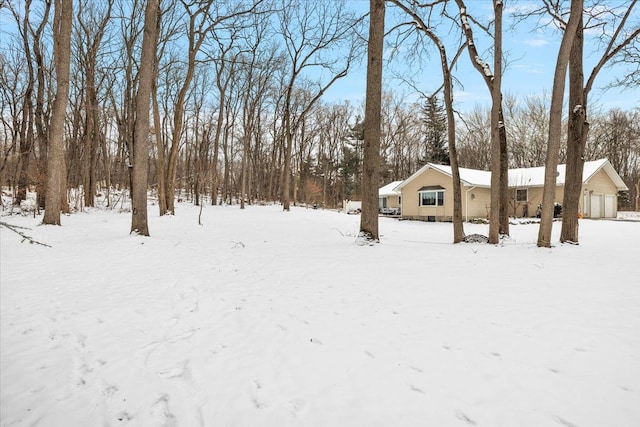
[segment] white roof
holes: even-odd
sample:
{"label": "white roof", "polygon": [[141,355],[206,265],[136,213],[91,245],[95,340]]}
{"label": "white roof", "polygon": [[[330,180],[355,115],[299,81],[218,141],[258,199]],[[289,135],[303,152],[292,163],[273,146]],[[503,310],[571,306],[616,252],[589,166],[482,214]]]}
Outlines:
{"label": "white roof", "polygon": [[[540,187],[544,186],[544,179],[545,167],[528,168],[510,169],[508,172],[510,187]],[[602,168],[609,176],[618,190],[627,190],[628,188],[607,159],[600,159],[600,160],[584,162],[583,183],[588,183],[589,179],[595,175]],[[479,170],[463,168],[459,168],[460,178],[464,185],[489,188],[491,185],[491,172]],[[427,169],[431,169],[439,171],[452,177],[451,166],[428,163],[395,188],[398,191],[407,184],[420,175]],[[558,175],[556,179],[557,185],[564,185],[566,165],[562,164],[557,167]]]}
{"label": "white roof", "polygon": [[384,186],[379,189],[379,197],[400,195],[400,191],[395,191],[395,188],[403,182],[404,181],[394,181]]}

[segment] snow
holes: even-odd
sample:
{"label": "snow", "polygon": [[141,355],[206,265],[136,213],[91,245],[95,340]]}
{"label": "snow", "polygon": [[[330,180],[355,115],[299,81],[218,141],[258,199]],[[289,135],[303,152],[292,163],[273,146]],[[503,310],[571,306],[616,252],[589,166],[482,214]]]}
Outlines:
{"label": "snow", "polygon": [[[176,216],[158,217],[156,207],[150,206],[150,237],[129,235],[130,214],[97,209],[62,217],[62,227],[40,226],[41,216],[3,216],[2,221],[31,229],[24,233],[52,248],[31,244],[3,226],[0,233],[1,398],[0,425],[81,426],[503,426],[640,426],[640,288],[637,282],[639,222],[580,220],[581,245],[557,245],[552,249],[535,247],[538,228],[535,224],[511,226],[512,236],[501,245],[452,244],[452,224],[403,221],[380,217],[381,245],[359,246],[356,237],[360,217],[331,211],[297,208],[283,213],[280,206],[204,207],[200,227],[197,207],[178,203]],[[465,224],[466,234],[487,234],[488,226]],[[555,224],[553,241],[558,242],[559,226]]]}
{"label": "snow", "polygon": [[396,187],[400,185],[403,181],[394,181],[387,184],[379,189],[379,195],[380,197],[387,196],[395,196],[400,195],[400,192],[396,191],[395,190]]}
{"label": "snow", "polygon": [[[540,167],[509,169],[509,186],[544,186],[545,166]],[[592,176],[602,168],[607,172],[619,190],[623,190],[627,189],[625,184],[617,174],[607,159],[601,159],[597,160],[584,162],[583,171],[583,183],[587,183]],[[557,166],[557,174],[556,181],[558,185],[564,185],[566,172],[566,164],[561,164]]]}

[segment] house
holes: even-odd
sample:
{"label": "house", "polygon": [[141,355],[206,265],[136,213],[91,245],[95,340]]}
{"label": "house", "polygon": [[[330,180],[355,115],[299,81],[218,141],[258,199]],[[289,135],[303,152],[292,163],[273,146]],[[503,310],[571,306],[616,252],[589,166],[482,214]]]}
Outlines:
{"label": "house", "polygon": [[400,207],[401,197],[400,192],[395,190],[403,181],[393,181],[379,189],[379,209],[381,213],[400,213]]}
{"label": "house", "polygon": [[[393,189],[401,194],[401,210],[403,218],[433,221],[451,221],[453,213],[452,180],[451,167],[428,163]],[[618,174],[607,159],[585,162],[583,175],[582,194],[578,211],[586,218],[602,218],[617,217],[617,193],[628,189]],[[542,199],[544,180],[544,167],[530,168],[510,169],[508,174],[511,198],[509,215],[517,217],[534,217]],[[464,168],[460,168],[462,207],[463,216],[467,221],[476,218],[487,218],[489,214],[490,196],[491,172]],[[558,165],[556,201],[562,203],[564,190],[565,165]]]}

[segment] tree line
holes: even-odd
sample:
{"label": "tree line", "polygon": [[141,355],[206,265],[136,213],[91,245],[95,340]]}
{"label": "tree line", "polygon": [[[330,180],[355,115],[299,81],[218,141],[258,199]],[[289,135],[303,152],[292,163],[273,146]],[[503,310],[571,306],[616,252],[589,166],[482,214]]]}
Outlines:
{"label": "tree line", "polygon": [[[489,32],[499,42],[499,15],[485,25],[469,14],[463,1],[386,1],[407,19],[385,35],[387,46],[408,45],[413,54],[425,57],[425,51],[439,51],[445,85],[413,102],[391,91],[381,93],[377,173],[364,180],[367,122],[364,104],[325,101],[322,95],[366,57],[369,15],[342,1],[320,2],[274,0],[232,1],[106,0],[5,1],[0,8],[3,22],[12,22],[12,31],[4,30],[0,62],[0,102],[2,106],[0,185],[11,190],[15,204],[21,204],[30,188],[37,192],[37,205],[53,214],[52,223],[60,223],[59,213],[94,205],[99,192],[112,204],[114,191],[131,190],[134,230],[147,235],[146,215],[147,191],[155,197],[160,214],[176,214],[175,201],[185,197],[197,204],[280,202],[287,211],[291,202],[338,207],[343,200],[377,196],[377,188],[390,181],[405,179],[427,161],[495,171],[496,180],[508,168],[546,165],[552,95],[519,99],[502,93],[489,60],[475,61],[497,106],[479,106],[465,112],[455,111],[451,91],[456,63],[465,51],[476,58],[473,29]],[[630,188],[630,208],[636,208],[640,172],[637,111],[596,111],[590,111],[583,149],[576,155],[570,132],[558,132],[558,161],[608,157]],[[625,22],[624,13],[633,9],[635,0],[608,11],[623,35],[612,40],[606,61],[635,60],[627,48],[637,41],[637,23]],[[525,20],[548,14],[566,29],[566,2],[544,0],[545,10],[530,10]],[[453,22],[460,30],[458,44],[445,51],[440,29]],[[583,27],[604,25],[591,15]],[[621,76],[622,84],[633,84],[634,75]],[[81,190],[82,197],[70,198],[70,189]],[[496,53],[494,70],[503,70]],[[65,56],[68,69],[68,88],[65,84]],[[561,114],[563,127],[572,121]]]}

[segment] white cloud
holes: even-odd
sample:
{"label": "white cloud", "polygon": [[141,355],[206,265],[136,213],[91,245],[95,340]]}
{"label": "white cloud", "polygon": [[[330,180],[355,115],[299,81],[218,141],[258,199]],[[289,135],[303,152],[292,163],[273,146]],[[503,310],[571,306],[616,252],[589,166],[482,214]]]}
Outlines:
{"label": "white cloud", "polygon": [[544,74],[544,64],[536,63],[531,63],[527,64],[514,64],[510,66],[515,70],[524,72],[532,74]]}
{"label": "white cloud", "polygon": [[539,38],[535,38],[537,39],[530,39],[524,40],[524,43],[532,47],[541,47],[549,44],[549,41],[545,39]]}

